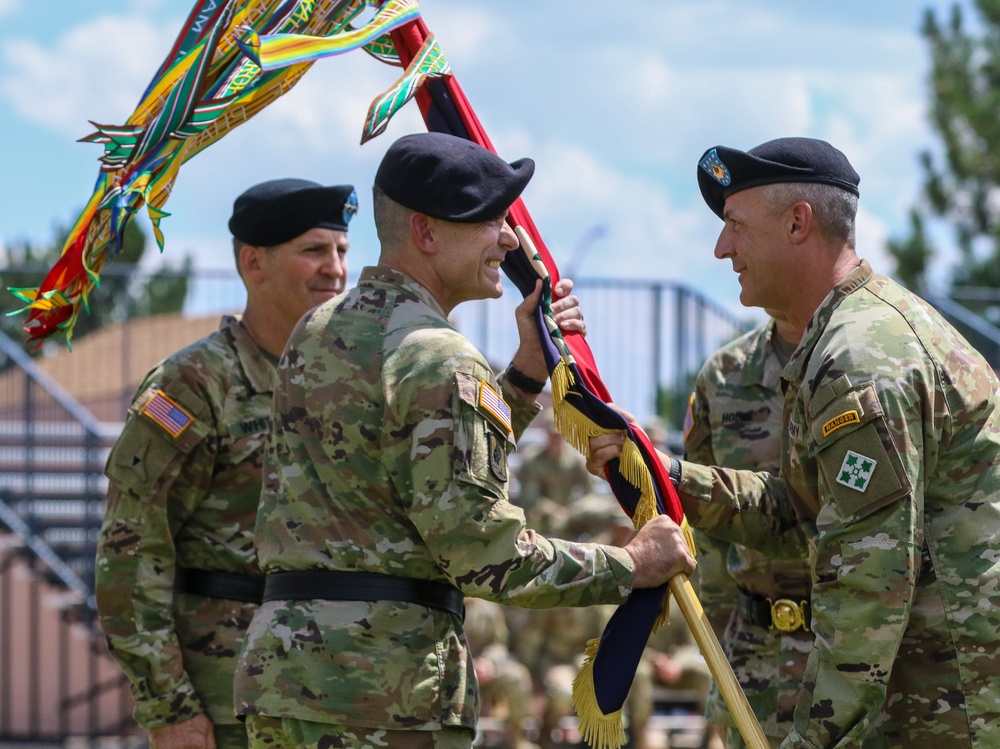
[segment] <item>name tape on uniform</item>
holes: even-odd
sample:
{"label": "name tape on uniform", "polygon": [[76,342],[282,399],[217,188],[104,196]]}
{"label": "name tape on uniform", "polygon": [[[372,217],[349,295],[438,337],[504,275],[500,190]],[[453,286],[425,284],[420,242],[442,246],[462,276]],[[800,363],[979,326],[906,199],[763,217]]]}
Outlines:
{"label": "name tape on uniform", "polygon": [[512,429],[512,413],[509,406],[498,392],[484,380],[481,380],[479,391],[479,406],[492,415],[509,433]]}
{"label": "name tape on uniform", "polygon": [[194,417],[176,402],[158,390],[146,403],[140,411],[176,438],[194,421]]}

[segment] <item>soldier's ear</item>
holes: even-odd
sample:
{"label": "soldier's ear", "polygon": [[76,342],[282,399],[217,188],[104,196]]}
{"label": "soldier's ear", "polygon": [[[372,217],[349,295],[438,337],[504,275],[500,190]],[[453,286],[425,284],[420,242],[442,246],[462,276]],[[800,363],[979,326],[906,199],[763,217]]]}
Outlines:
{"label": "soldier's ear", "polygon": [[788,208],[785,215],[787,235],[790,242],[796,244],[803,242],[809,235],[814,225],[814,217],[811,204],[801,199]]}
{"label": "soldier's ear", "polygon": [[436,220],[425,214],[415,212],[410,215],[409,226],[411,241],[422,253],[433,255],[438,253],[437,239],[438,235],[438,228],[435,224]]}
{"label": "soldier's ear", "polygon": [[244,279],[260,284],[265,278],[264,257],[266,253],[266,248],[245,244],[240,249],[238,258],[239,270]]}

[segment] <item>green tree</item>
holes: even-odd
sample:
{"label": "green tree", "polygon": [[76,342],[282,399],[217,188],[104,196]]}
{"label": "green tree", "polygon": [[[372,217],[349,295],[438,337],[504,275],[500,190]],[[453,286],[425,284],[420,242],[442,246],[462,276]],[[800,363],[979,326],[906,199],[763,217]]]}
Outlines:
{"label": "green tree", "polygon": [[[81,311],[74,329],[73,340],[77,341],[110,323],[131,318],[182,311],[187,294],[192,268],[191,255],[185,256],[178,270],[164,264],[152,273],[141,272],[139,265],[147,249],[147,236],[138,222],[129,221],[125,229],[122,251],[102,267],[100,284],[90,294],[89,309]],[[69,232],[68,227],[57,227],[51,244],[36,245],[26,241],[17,242],[7,246],[7,264],[0,272],[3,291],[0,295],[0,329],[16,342],[25,342],[26,336],[23,329],[27,313],[8,316],[9,312],[23,308],[23,303],[5,289],[37,286],[59,256]],[[33,353],[37,345],[25,343],[25,350]]]}
{"label": "green tree", "polygon": [[891,242],[889,249],[896,259],[899,277],[906,283],[917,288],[924,286],[928,262],[933,251],[924,229],[926,219],[940,219],[951,228],[962,259],[951,271],[951,284],[1000,288],[1000,150],[997,146],[1000,141],[1000,0],[974,0],[971,6],[976,17],[969,28],[961,5],[957,3],[941,19],[932,8],[925,11],[921,32],[928,44],[932,62],[929,83],[931,125],[940,141],[940,156],[927,151],[919,155],[925,177],[922,205],[912,213],[909,237]]}

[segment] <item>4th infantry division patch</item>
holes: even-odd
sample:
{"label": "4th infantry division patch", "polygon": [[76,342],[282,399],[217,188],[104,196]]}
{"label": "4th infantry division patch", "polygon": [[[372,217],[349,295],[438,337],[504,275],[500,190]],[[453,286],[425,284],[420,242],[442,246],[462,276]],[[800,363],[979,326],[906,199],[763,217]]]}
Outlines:
{"label": "4th infantry division patch", "polygon": [[866,491],[878,461],[848,450],[837,476],[836,481],[841,484],[862,493]]}

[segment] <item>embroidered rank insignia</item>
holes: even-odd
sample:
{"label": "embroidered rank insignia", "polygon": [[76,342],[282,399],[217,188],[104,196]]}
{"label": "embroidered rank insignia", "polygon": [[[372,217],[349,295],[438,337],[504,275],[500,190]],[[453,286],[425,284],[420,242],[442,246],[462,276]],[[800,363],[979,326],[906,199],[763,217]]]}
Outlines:
{"label": "embroidered rank insignia", "polygon": [[174,437],[178,437],[194,420],[193,416],[173,400],[158,390],[153,397],[148,400],[140,411]]}
{"label": "embroidered rank insignia", "polygon": [[703,157],[698,166],[711,176],[724,187],[730,185],[731,181],[731,176],[729,170],[721,161],[714,147]]}
{"label": "embroidered rank insignia", "polygon": [[837,416],[825,423],[822,427],[822,434],[824,439],[837,430],[850,424],[860,423],[860,416],[856,410],[852,410]]}
{"label": "embroidered rank insignia", "polygon": [[848,450],[838,474],[836,481],[841,484],[861,493],[865,492],[868,487],[878,461]]}
{"label": "embroidered rank insignia", "polygon": [[488,384],[485,380],[481,380],[479,392],[479,406],[492,416],[508,432],[512,431],[511,423],[512,415],[510,407],[495,389]]}
{"label": "embroidered rank insignia", "polygon": [[505,448],[500,437],[491,430],[487,430],[487,436],[490,470],[497,479],[502,482],[506,482],[508,478],[507,463],[507,456]]}

